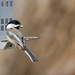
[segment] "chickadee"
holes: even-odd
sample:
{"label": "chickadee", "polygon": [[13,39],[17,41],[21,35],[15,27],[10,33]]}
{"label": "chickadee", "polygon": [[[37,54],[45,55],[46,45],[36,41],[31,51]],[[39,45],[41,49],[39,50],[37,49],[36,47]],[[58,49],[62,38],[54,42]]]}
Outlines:
{"label": "chickadee", "polygon": [[22,29],[23,25],[22,26],[20,22],[16,20],[13,20],[9,22],[6,27],[6,31],[8,40],[15,46],[21,49],[28,55],[32,62],[38,62],[37,58],[33,55],[31,51],[25,46],[25,40],[21,31],[20,30],[21,27]]}

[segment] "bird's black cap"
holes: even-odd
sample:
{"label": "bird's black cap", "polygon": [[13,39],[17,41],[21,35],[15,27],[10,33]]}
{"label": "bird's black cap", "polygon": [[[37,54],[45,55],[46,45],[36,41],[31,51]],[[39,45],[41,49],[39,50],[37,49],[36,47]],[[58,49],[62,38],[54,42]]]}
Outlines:
{"label": "bird's black cap", "polygon": [[22,24],[17,20],[12,20],[7,24],[13,24],[17,25],[20,24],[18,25]]}

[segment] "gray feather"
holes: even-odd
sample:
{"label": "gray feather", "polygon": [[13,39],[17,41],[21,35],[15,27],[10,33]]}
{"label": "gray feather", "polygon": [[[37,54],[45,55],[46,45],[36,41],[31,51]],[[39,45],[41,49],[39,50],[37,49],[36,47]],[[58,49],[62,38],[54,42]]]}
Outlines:
{"label": "gray feather", "polygon": [[32,62],[38,62],[38,60],[29,49],[25,46],[25,50],[24,50],[27,55],[28,55]]}

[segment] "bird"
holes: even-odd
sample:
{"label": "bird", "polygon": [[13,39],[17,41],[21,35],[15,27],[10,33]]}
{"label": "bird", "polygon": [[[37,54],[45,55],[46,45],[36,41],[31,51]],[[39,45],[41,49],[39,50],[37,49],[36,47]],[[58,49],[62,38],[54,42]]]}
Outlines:
{"label": "bird", "polygon": [[20,49],[26,53],[32,62],[38,62],[38,60],[31,51],[27,48],[25,44],[26,40],[24,38],[22,31],[19,29],[24,27],[23,26],[18,20],[13,20],[9,22],[6,26],[6,34],[9,41],[10,42],[16,47]]}

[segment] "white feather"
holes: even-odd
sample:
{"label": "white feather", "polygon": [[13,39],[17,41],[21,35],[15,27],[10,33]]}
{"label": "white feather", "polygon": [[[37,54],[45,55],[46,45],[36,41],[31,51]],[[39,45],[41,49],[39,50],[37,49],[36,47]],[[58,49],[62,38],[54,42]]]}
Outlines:
{"label": "white feather", "polygon": [[31,57],[26,50],[24,52],[28,55],[32,62],[33,62],[32,58]]}
{"label": "white feather", "polygon": [[19,25],[12,24],[8,24],[7,27],[7,29],[9,29],[19,26]]}

